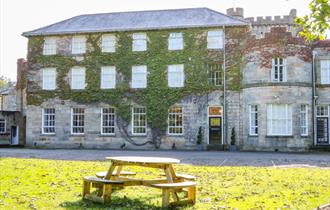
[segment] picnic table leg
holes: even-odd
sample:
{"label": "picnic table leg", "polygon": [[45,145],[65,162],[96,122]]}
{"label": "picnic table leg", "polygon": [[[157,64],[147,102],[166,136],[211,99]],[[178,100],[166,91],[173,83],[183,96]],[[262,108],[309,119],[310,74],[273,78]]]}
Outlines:
{"label": "picnic table leg", "polygon": [[162,192],[162,207],[165,208],[169,206],[170,195],[170,191],[167,189],[163,189]]}
{"label": "picnic table leg", "polygon": [[106,185],[106,183],[103,187],[103,202],[105,203],[109,203],[111,202],[112,186],[110,185]]}
{"label": "picnic table leg", "polygon": [[[105,179],[109,179],[107,180],[111,179],[112,174],[116,167],[116,164],[115,166],[112,162],[107,173],[105,177],[103,178]],[[101,197],[103,195],[104,191],[104,186],[102,185],[100,185],[99,190],[97,195]]]}
{"label": "picnic table leg", "polygon": [[[175,176],[175,173],[172,166],[171,165],[167,165],[165,168],[165,172],[167,179],[167,180],[169,183],[173,183],[173,176]],[[174,190],[171,190],[171,193],[173,196],[174,201],[178,201],[179,199],[178,195],[177,194]]]}

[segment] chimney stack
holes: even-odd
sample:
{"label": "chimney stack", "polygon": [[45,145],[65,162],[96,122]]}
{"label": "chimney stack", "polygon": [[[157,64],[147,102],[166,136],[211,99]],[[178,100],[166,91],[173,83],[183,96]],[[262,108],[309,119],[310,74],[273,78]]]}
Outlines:
{"label": "chimney stack", "polygon": [[244,12],[243,8],[237,7],[235,8],[228,8],[226,14],[227,12],[227,16],[228,15],[239,18],[244,18]]}

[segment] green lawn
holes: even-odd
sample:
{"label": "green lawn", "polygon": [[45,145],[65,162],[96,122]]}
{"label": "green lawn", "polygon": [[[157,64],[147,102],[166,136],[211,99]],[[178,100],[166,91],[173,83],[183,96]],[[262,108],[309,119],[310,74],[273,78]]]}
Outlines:
{"label": "green lawn", "polygon": [[[194,207],[184,207],[184,209],[303,209],[312,209],[320,205],[330,202],[330,170],[322,169],[290,168],[286,169],[259,167],[221,167],[177,165],[174,170],[183,173],[192,174],[198,177],[197,202]],[[0,209],[111,209],[160,209],[161,203],[161,190],[142,187],[132,187],[116,191],[113,195],[113,203],[110,207],[81,200],[82,176],[94,174],[98,171],[105,171],[108,167],[110,162],[98,161],[70,161],[27,159],[4,158],[0,160]],[[148,178],[159,175],[160,171],[149,169],[131,167],[123,169],[137,172],[137,176]]]}

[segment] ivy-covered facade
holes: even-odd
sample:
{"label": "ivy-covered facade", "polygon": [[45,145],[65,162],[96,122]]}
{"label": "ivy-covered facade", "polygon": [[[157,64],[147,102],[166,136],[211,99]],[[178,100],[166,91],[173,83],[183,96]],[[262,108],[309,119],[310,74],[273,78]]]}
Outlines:
{"label": "ivy-covered facade", "polygon": [[[288,24],[284,24],[286,28],[270,27],[260,38],[260,30],[247,21],[230,15],[237,16],[235,9],[227,15],[197,9],[191,12],[195,14],[209,12],[215,19],[224,20],[216,24],[190,25],[165,26],[146,28],[112,30],[112,28],[96,31],[85,29],[74,32],[63,29],[56,31],[56,25],[25,33],[28,38],[28,64],[26,89],[27,101],[26,111],[27,115],[26,144],[32,147],[63,148],[108,148],[149,149],[153,148],[170,149],[196,149],[198,131],[202,130],[202,144],[209,148],[223,148],[230,144],[234,132],[234,143],[243,150],[306,150],[313,145],[312,128],[307,122],[313,121],[310,109],[313,105],[311,100],[313,92],[310,76],[312,67],[311,46],[288,31]],[[177,11],[182,14],[190,18],[189,10]],[[165,16],[174,11],[161,11],[160,17]],[[171,40],[178,49],[171,50]],[[277,127],[284,123],[286,128]],[[137,17],[145,15],[141,11]],[[276,116],[270,119],[271,112]],[[68,22],[67,26],[76,23]],[[110,50],[105,50],[106,44]],[[219,39],[212,39],[213,35]],[[110,37],[105,44],[106,37]]]}

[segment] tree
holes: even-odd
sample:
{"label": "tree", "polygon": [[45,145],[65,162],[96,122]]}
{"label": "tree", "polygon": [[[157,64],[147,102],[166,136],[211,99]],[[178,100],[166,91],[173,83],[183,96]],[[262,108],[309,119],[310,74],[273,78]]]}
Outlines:
{"label": "tree", "polygon": [[302,32],[301,30],[300,35],[310,41],[312,41],[316,39],[321,39],[321,40],[325,39],[325,36],[326,32],[330,30],[330,4],[329,0],[312,0],[309,6],[311,13],[302,17],[297,17],[295,20],[296,23],[302,27]]}
{"label": "tree", "polygon": [[7,87],[9,83],[9,79],[3,76],[0,76],[0,90]]}

